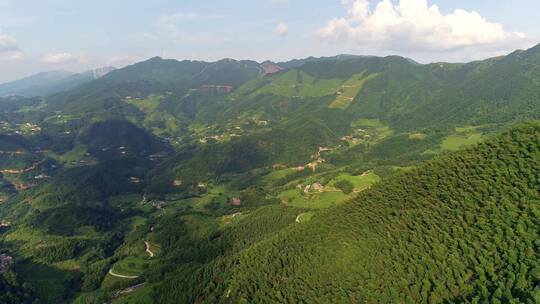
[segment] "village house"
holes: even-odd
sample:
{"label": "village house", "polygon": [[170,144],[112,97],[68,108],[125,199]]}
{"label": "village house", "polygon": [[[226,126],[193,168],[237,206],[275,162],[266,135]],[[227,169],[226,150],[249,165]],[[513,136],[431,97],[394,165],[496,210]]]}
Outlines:
{"label": "village house", "polygon": [[129,180],[129,182],[133,184],[137,184],[141,183],[141,182],[140,178],[134,177],[130,177]]}
{"label": "village house", "polygon": [[324,192],[324,187],[321,183],[317,182],[306,186],[305,187],[303,191],[305,194],[309,194],[311,192]]}
{"label": "village house", "polygon": [[234,197],[231,201],[231,205],[236,206],[240,206],[241,204],[241,199],[238,197]]}
{"label": "village house", "polygon": [[306,165],[307,167],[311,168],[313,172],[316,172],[317,168],[320,164],[324,163],[326,161],[323,159],[318,159]]}
{"label": "village house", "polygon": [[167,207],[167,203],[164,201],[154,201],[153,203],[152,201],[152,206],[157,209],[165,209],[163,208]]}
{"label": "village house", "polygon": [[324,191],[324,187],[321,183],[317,182],[313,184],[312,185],[312,189],[315,191],[322,192]]}

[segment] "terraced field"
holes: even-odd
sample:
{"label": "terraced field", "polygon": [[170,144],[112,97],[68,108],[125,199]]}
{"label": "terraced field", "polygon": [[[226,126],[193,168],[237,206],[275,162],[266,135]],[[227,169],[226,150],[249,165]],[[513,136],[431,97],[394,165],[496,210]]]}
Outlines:
{"label": "terraced field", "polygon": [[337,91],[338,97],[331,103],[329,107],[332,108],[346,109],[351,104],[367,82],[372,79],[376,78],[379,74],[373,74],[365,76],[364,77],[364,73],[353,76],[342,85]]}

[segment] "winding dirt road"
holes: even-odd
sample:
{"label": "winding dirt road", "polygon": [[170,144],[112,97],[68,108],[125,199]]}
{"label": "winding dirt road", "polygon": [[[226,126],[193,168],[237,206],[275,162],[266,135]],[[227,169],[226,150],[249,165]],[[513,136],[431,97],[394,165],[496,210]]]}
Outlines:
{"label": "winding dirt road", "polygon": [[[117,274],[118,273],[113,272],[112,268],[111,268],[108,273],[113,276],[120,278],[129,279],[135,279],[140,277],[138,276],[133,276]],[[146,248],[145,250],[152,259],[155,255],[155,253],[150,250],[150,245],[148,241],[144,241]]]}
{"label": "winding dirt road", "polygon": [[152,258],[156,255],[150,250],[150,246],[148,241],[144,241],[146,247],[146,251],[149,255],[151,259]]}
{"label": "winding dirt road", "polygon": [[135,279],[139,277],[140,276],[134,276],[122,275],[114,273],[112,269],[110,269],[109,272],[110,275],[121,278],[128,279]]}
{"label": "winding dirt road", "polygon": [[24,169],[18,170],[8,169],[0,170],[0,173],[7,174],[19,174],[29,172],[36,169],[39,165],[43,164],[47,159],[44,159],[40,161],[32,164],[30,167]]}

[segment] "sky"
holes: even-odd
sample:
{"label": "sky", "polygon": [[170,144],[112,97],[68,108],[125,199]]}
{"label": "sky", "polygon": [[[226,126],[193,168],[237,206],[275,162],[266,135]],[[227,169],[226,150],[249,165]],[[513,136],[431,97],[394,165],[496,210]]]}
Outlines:
{"label": "sky", "polygon": [[157,56],[166,58],[213,61],[225,58],[281,61],[312,56],[330,56],[340,54],[373,55],[402,55],[423,63],[439,61],[462,62],[502,55],[517,49],[524,49],[540,43],[540,25],[538,19],[540,0],[271,0],[229,0],[225,1],[191,0],[38,0],[0,0],[0,82],[10,81],[42,71],[59,70],[82,71],[87,69],[108,66],[120,67]]}

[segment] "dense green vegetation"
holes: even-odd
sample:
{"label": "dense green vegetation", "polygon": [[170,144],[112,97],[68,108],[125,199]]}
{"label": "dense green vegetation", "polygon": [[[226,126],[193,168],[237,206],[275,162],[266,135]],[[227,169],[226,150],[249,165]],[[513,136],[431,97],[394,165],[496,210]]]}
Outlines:
{"label": "dense green vegetation", "polygon": [[10,271],[2,274],[0,274],[0,302],[7,304],[32,303],[38,303],[35,301],[35,297],[27,283],[23,283],[20,279],[15,272]]}
{"label": "dense green vegetation", "polygon": [[388,180],[365,192],[349,204],[330,210],[297,227],[286,229],[245,250],[235,252],[202,267],[193,274],[194,269],[179,269],[167,278],[154,294],[159,303],[191,302],[236,303],[267,302],[304,302],[308,303],[375,302],[440,303],[445,302],[536,303],[540,297],[539,274],[540,269],[538,231],[540,175],[540,125],[534,124],[520,127],[475,148],[442,157],[422,165],[413,171]]}
{"label": "dense green vegetation", "polygon": [[279,64],[282,70],[265,75],[264,66],[252,61],[222,60],[214,63],[151,59],[108,74],[71,90],[38,98],[0,97],[0,252],[14,256],[14,266],[0,277],[0,302],[17,303],[127,303],[321,303],[364,302],[431,303],[534,303],[539,301],[538,229],[539,154],[539,125],[532,123],[507,131],[518,122],[540,117],[538,89],[540,53],[538,47],[497,58],[465,64],[419,64],[405,58],[344,56],[298,60]]}

